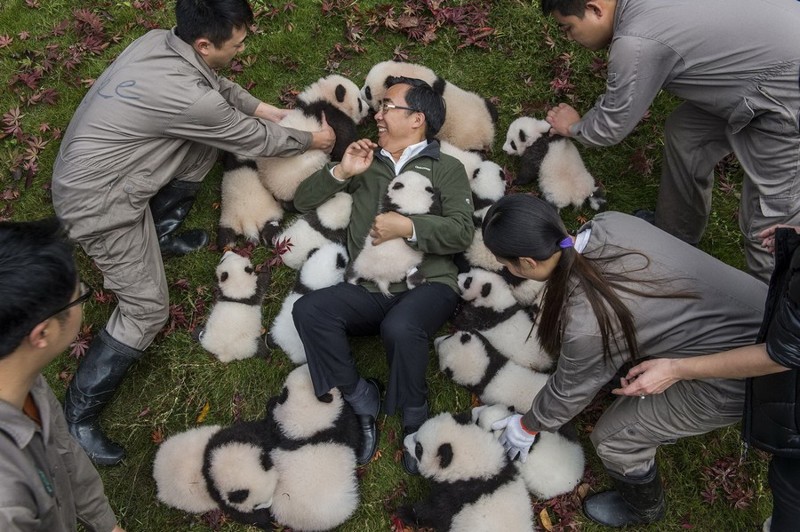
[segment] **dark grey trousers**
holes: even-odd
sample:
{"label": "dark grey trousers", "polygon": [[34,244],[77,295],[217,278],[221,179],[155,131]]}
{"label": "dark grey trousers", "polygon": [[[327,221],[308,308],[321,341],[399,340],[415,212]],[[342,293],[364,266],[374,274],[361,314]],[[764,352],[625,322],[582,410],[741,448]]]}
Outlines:
{"label": "dark grey trousers", "polygon": [[354,384],[359,377],[347,336],[368,336],[380,334],[389,364],[389,374],[384,409],[387,414],[392,414],[398,408],[421,406],[427,398],[426,374],[430,344],[430,339],[454,312],[459,296],[449,286],[439,283],[428,283],[388,298],[379,293],[373,293],[358,285],[342,283],[309,293],[300,298],[294,305],[293,318],[304,347],[316,395],[327,393],[333,387]]}

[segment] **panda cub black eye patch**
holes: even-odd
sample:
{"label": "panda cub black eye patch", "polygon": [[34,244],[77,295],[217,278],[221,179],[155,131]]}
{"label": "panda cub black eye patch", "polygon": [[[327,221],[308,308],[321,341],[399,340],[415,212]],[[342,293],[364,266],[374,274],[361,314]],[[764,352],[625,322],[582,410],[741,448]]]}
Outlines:
{"label": "panda cub black eye patch", "polygon": [[394,184],[392,188],[394,190],[398,190],[404,188],[404,184],[400,182],[398,182]]}
{"label": "panda cub black eye patch", "polygon": [[227,272],[223,272],[220,276],[219,280],[222,282],[226,281],[228,278],[228,274]]}

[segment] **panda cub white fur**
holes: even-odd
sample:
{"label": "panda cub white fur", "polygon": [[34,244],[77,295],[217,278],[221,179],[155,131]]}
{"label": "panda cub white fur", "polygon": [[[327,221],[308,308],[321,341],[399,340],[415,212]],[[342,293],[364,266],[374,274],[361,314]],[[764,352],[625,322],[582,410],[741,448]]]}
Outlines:
{"label": "panda cub white fur", "polygon": [[220,215],[217,239],[218,249],[234,246],[237,236],[243,236],[250,242],[269,245],[279,229],[284,212],[282,207],[264,187],[259,178],[255,160],[242,158],[232,153],[225,153],[223,157],[223,168]]}
{"label": "panda cub white fur", "polygon": [[308,150],[303,154],[287,157],[264,157],[257,160],[260,178],[265,187],[279,200],[288,202],[292,200],[299,184],[331,160],[340,160],[347,146],[358,138],[356,126],[368,113],[368,106],[360,97],[358,87],[351,81],[339,75],[332,75],[320,79],[308,87],[298,95],[296,108],[291,111],[278,123],[283,126],[306,131],[318,131],[321,126],[321,117],[324,112],[326,120],[336,133],[336,142],[330,156],[321,150]]}
{"label": "panda cub white fur", "polygon": [[481,268],[492,271],[498,271],[503,267],[492,253],[485,247],[481,226],[483,218],[490,206],[505,194],[506,183],[504,170],[494,162],[484,160],[470,176],[470,183],[474,208],[473,220],[475,227],[472,243],[464,253],[464,257],[467,263],[471,267]]}
{"label": "panda cub white fur", "polygon": [[315,393],[308,368],[304,365],[293,370],[286,379],[281,395],[269,401],[267,422],[272,433],[279,436],[279,443],[271,453],[271,458],[278,475],[277,496],[273,499],[271,508],[274,518],[280,523],[297,530],[329,530],[346,521],[355,511],[359,502],[358,484],[356,476],[356,453],[360,440],[360,429],[354,413],[336,387],[318,399]]}
{"label": "panda cub white fur", "polygon": [[205,449],[211,437],[221,429],[218,424],[194,428],[167,438],[158,448],[153,463],[153,474],[157,490],[157,498],[166,505],[191,513],[199,514],[214,510],[218,506],[209,493],[202,473],[202,469]]}
{"label": "panda cub white fur", "polygon": [[[515,462],[530,493],[540,499],[545,500],[570,492],[577,486],[583,477],[585,465],[585,457],[580,443],[575,439],[571,439],[558,432],[540,432],[536,442],[531,449],[525,462]],[[512,414],[505,405],[487,405],[473,408],[472,420],[485,430],[490,431],[493,423]],[[495,436],[499,437],[501,431],[496,431]]]}
{"label": "panda cub white fur", "polygon": [[387,91],[386,82],[389,77],[398,76],[421,79],[431,85],[435,92],[442,96],[446,104],[445,121],[437,136],[439,140],[446,141],[464,150],[490,151],[494,141],[495,127],[498,117],[496,107],[488,100],[472,92],[466,91],[436,75],[431,69],[422,65],[393,61],[384,61],[373,66],[367,75],[360,93],[375,111]]}
{"label": "panda cub white fur", "polygon": [[431,482],[429,499],[398,509],[398,516],[405,522],[410,522],[420,526],[429,526],[439,531],[466,532],[478,531],[531,532],[534,528],[534,520],[528,492],[514,465],[508,461],[502,445],[490,434],[471,422],[469,414],[456,417],[448,413],[442,413],[426,421],[417,432],[407,436],[404,442],[405,449],[418,461],[420,474]]}
{"label": "panda cub white fur", "polygon": [[217,287],[221,295],[217,298],[206,324],[195,331],[196,336],[203,348],[210,352],[222,362],[244,359],[255,355],[265,356],[269,353],[262,334],[262,304],[270,279],[269,269],[265,267],[257,274],[248,259],[228,250],[222,257],[216,269]]}
{"label": "panda cub white fur", "polygon": [[[373,281],[384,295],[391,298],[390,284],[405,280],[410,289],[426,282],[417,268],[424,256],[423,252],[412,248],[403,238],[395,238],[373,246],[373,236],[368,234],[361,252],[350,264],[346,276],[348,282],[355,284],[360,280]],[[441,202],[439,190],[435,189],[428,178],[416,172],[406,171],[395,177],[389,184],[379,212],[395,211],[406,216],[420,214],[441,214]]]}
{"label": "panda cub white fur", "polygon": [[294,304],[299,298],[309,292],[334,285],[343,281],[345,269],[348,261],[347,256],[347,250],[339,243],[328,243],[320,248],[311,251],[307,260],[302,266],[298,274],[293,290],[286,296],[279,311],[270,328],[267,339],[269,347],[282,349],[294,364],[301,364],[306,362],[305,350],[294,323],[292,312]]}
{"label": "panda cub white fur", "polygon": [[339,192],[315,209],[297,218],[275,238],[278,242],[286,240],[291,244],[281,256],[282,262],[287,266],[296,270],[300,268],[307,259],[311,250],[319,248],[331,242],[344,244],[346,239],[346,229],[349,224],[352,208],[352,196],[345,192]]}
{"label": "panda cub white fur", "polygon": [[458,279],[462,299],[468,302],[452,322],[460,330],[480,332],[492,346],[504,356],[523,366],[539,371],[546,371],[551,368],[553,361],[541,347],[537,338],[531,308],[524,308],[518,304],[505,280],[497,273],[475,268],[466,273],[459,274]]}
{"label": "panda cub white fur", "polygon": [[547,375],[519,365],[505,357],[495,349],[477,332],[456,331],[452,334],[436,338],[433,345],[438,356],[440,370],[455,382],[465,387],[478,396],[482,402],[490,404],[497,403],[513,407],[520,413],[526,412],[530,407],[534,398],[545,385],[548,379]]}
{"label": "panda cub white fur", "polygon": [[571,205],[578,208],[588,199],[592,209],[599,210],[606,202],[593,177],[587,170],[577,149],[570,139],[557,135],[549,135],[550,125],[544,120],[535,119],[531,117],[521,117],[514,121],[509,128],[503,149],[510,155],[518,155],[522,156],[520,172],[513,184],[518,185],[529,184],[538,178],[538,184],[544,198],[559,209]]}

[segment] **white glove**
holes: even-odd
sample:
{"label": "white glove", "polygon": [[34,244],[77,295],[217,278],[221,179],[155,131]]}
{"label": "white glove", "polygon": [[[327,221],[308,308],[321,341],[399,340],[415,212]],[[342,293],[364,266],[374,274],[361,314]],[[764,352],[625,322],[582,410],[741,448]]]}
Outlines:
{"label": "white glove", "polygon": [[513,414],[505,418],[497,421],[492,424],[492,430],[496,430],[505,429],[498,440],[502,443],[510,460],[514,460],[518,455],[522,462],[526,461],[530,449],[537,439],[538,432],[529,432],[522,424],[522,415],[518,414]]}

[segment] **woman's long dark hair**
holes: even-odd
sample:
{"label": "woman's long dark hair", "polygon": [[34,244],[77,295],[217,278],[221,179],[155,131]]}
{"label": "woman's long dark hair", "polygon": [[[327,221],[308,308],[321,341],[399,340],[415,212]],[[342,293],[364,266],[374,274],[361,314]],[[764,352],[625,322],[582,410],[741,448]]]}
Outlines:
{"label": "woman's long dark hair", "polygon": [[[656,291],[644,292],[633,288],[633,284],[658,285],[658,280],[633,278],[630,274],[645,270],[650,260],[642,253],[621,248],[619,252],[600,258],[589,258],[577,253],[573,246],[562,248],[558,245],[569,235],[555,208],[539,198],[526,194],[513,194],[502,198],[489,209],[484,218],[482,228],[485,246],[497,257],[515,263],[523,256],[539,261],[547,260],[560,250],[562,255],[544,287],[542,309],[539,315],[538,339],[547,353],[554,357],[559,357],[566,317],[566,304],[570,289],[569,278],[574,278],[585,293],[598,322],[602,340],[604,357],[612,357],[612,341],[616,353],[622,352],[619,341],[620,335],[633,361],[640,357],[633,314],[619,296],[618,291],[649,297],[694,297],[684,293],[663,294]],[[620,273],[603,266],[629,255],[639,255],[643,259],[641,268]]]}

